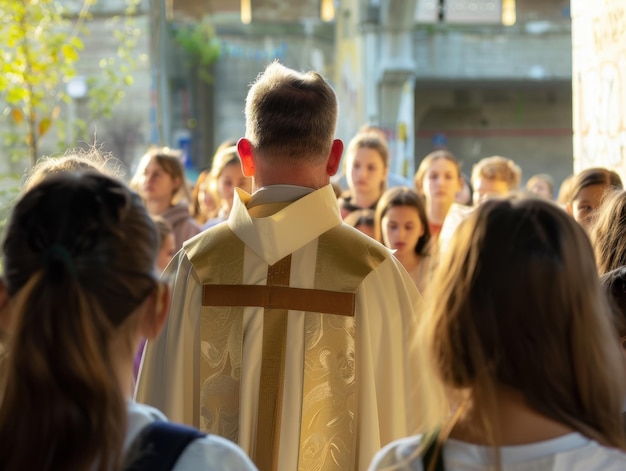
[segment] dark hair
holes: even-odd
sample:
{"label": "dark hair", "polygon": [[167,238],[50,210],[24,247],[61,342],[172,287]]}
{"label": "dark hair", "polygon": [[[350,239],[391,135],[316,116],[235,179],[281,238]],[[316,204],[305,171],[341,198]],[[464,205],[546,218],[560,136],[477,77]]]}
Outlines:
{"label": "dark hair", "polygon": [[352,227],[356,228],[361,225],[363,225],[374,228],[375,224],[375,214],[374,210],[370,209],[358,209],[351,212],[344,218],[344,222]]}
{"label": "dark hair", "polygon": [[418,240],[414,249],[415,253],[422,256],[427,255],[427,251],[431,237],[428,221],[423,200],[417,193],[410,189],[405,187],[395,187],[386,191],[379,200],[376,209],[376,236],[379,241],[382,241],[382,220],[390,208],[404,206],[412,207],[416,210],[424,231],[422,235]]}
{"label": "dark hair", "polygon": [[0,407],[0,469],[20,469],[107,470],[119,468],[126,426],[126,400],[117,380],[110,353],[110,343],[114,333],[138,308],[157,286],[154,267],[158,247],[156,230],[139,197],[121,182],[97,173],[74,173],[49,177],[24,194],[13,210],[2,247],[7,291],[14,302],[12,314],[15,320],[9,341],[2,403]]}

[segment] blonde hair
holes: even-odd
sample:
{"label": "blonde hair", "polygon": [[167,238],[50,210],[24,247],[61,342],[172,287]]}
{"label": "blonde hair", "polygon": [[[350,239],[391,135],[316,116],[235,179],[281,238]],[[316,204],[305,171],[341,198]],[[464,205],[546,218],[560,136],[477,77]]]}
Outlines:
{"label": "blonde hair", "polygon": [[[496,416],[496,399],[501,388],[508,388],[520,393],[531,408],[544,416],[567,426],[604,445],[624,448],[624,434],[620,412],[625,390],[621,353],[618,348],[611,322],[610,309],[596,272],[592,249],[584,230],[568,215],[554,204],[546,200],[519,197],[499,200],[489,200],[478,207],[458,228],[436,271],[431,288],[431,296],[438,301],[431,304],[416,342],[425,348],[425,365],[419,365],[421,374],[434,383],[430,397],[424,397],[424,402],[431,405],[425,426],[431,428],[443,421],[451,429],[447,413],[456,406],[452,401],[461,398],[458,414],[462,414],[472,407],[472,425],[488,444],[499,446]],[[450,391],[449,401],[440,401]]]}
{"label": "blonde hair", "polygon": [[612,270],[620,267],[626,265],[626,191],[622,190],[614,190],[606,194],[597,212],[597,218],[593,224],[590,232],[590,236],[595,252],[598,273],[602,275]]}
{"label": "blonde hair", "polygon": [[418,194],[423,195],[423,182],[425,175],[435,160],[444,159],[454,164],[457,171],[457,177],[461,179],[461,165],[455,156],[447,150],[440,149],[430,153],[423,158],[414,176],[414,186],[415,190]]}
{"label": "blonde hair", "polygon": [[509,190],[514,190],[519,187],[522,175],[521,169],[513,160],[499,156],[485,157],[473,166],[471,179],[473,183],[478,178],[489,180],[498,180],[506,183]]}
{"label": "blonde hair", "polygon": [[95,148],[83,149],[78,148],[66,151],[62,156],[43,156],[37,162],[27,173],[23,189],[23,193],[29,190],[49,176],[67,172],[73,172],[96,171],[112,177],[121,178],[122,174],[122,163],[109,154],[104,154]]}

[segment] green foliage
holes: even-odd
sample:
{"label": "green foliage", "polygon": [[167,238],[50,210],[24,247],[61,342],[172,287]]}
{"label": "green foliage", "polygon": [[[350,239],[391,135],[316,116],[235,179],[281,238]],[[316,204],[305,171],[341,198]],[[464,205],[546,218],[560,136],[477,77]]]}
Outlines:
{"label": "green foliage", "polygon": [[[52,129],[56,129],[58,141],[64,143],[67,135],[76,136],[84,135],[87,128],[85,121],[77,120],[70,124],[71,130],[59,118],[61,111],[70,100],[65,89],[66,82],[77,75],[77,68],[84,45],[80,35],[89,34],[86,24],[91,18],[89,11],[97,0],[83,0],[83,6],[77,15],[70,16],[58,0],[0,0],[0,43],[4,45],[0,51],[0,96],[7,108],[0,114],[9,124],[3,135],[4,146],[16,161],[28,155],[32,166],[38,157],[39,140]],[[141,0],[127,0],[127,9],[122,18],[117,17],[112,19],[115,37],[119,44],[116,55],[101,62],[101,72],[93,77],[87,77],[89,120],[104,116],[110,116],[114,107],[124,96],[124,88],[132,83],[132,72],[137,64],[133,52],[137,45],[139,34],[133,16]]]}
{"label": "green foliage", "polygon": [[63,90],[59,90],[59,85],[64,79],[75,75],[75,66],[79,52],[83,47],[83,43],[71,30],[69,22],[64,18],[61,5],[55,0],[24,1],[8,0],[0,0],[0,41],[3,45],[0,63],[0,92],[10,110],[8,114],[17,130],[22,129],[24,140],[29,149],[31,164],[37,159],[37,142],[49,129],[55,114],[58,114],[58,104],[63,98]]}
{"label": "green foliage", "polygon": [[211,65],[219,59],[221,51],[220,43],[216,37],[214,29],[212,25],[206,21],[195,23],[190,23],[178,26],[174,31],[174,37],[176,42],[186,53],[189,59],[191,67],[197,70],[198,76],[204,81],[208,83],[212,82],[213,78],[210,72]]}

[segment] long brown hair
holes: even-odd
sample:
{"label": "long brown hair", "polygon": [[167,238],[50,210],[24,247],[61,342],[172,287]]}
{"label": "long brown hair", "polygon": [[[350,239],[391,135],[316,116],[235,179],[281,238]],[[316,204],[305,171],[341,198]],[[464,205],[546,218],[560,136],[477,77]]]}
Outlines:
{"label": "long brown hair", "polygon": [[141,195],[142,189],[142,184],[145,170],[149,163],[154,160],[163,170],[167,174],[173,179],[179,181],[179,185],[174,191],[170,200],[170,205],[175,205],[183,201],[187,202],[190,206],[193,203],[191,190],[188,185],[184,168],[181,159],[181,152],[176,150],[167,148],[152,148],[145,154],[141,158],[130,183],[131,187]]}
{"label": "long brown hair", "polygon": [[495,406],[498,391],[504,387],[518,392],[535,411],[608,446],[624,447],[624,434],[620,413],[625,389],[618,343],[610,322],[610,309],[596,272],[592,249],[584,230],[567,214],[551,202],[532,198],[512,198],[504,200],[490,200],[479,206],[459,227],[435,274],[430,295],[438,301],[432,304],[420,336],[430,360],[426,363],[440,380],[439,393],[445,389],[466,397],[480,423],[471,424],[491,445],[499,446]]}
{"label": "long brown hair", "polygon": [[612,270],[620,267],[626,264],[626,191],[622,190],[614,190],[606,193],[600,206],[597,211],[596,219],[593,223],[590,233],[590,237],[595,251],[598,273],[602,275]]}
{"label": "long brown hair", "polygon": [[91,469],[101,471],[120,470],[122,449],[126,428],[126,399],[117,381],[110,350],[112,337],[158,285],[154,272],[157,244],[156,230],[139,197],[122,183],[99,173],[54,175],[25,193],[15,207],[7,228],[3,247],[5,281],[12,304],[13,325],[7,350],[5,377],[2,384],[3,399],[0,408],[0,469],[75,470]]}

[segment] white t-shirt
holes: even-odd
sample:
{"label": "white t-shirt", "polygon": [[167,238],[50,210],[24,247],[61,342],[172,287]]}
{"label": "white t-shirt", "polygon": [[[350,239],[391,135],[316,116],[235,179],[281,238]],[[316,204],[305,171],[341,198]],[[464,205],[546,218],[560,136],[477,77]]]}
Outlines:
{"label": "white t-shirt", "polygon": [[[191,442],[185,449],[174,466],[173,471],[195,471],[199,470],[208,471],[226,470],[247,471],[256,471],[257,469],[241,449],[235,444],[230,441],[215,435],[208,435]],[[154,421],[167,421],[166,417],[158,410],[149,406],[129,400],[128,405],[128,425],[124,448],[126,450],[144,427]]]}
{"label": "white t-shirt", "polygon": [[[626,470],[626,453],[613,448],[606,447],[577,433],[572,433],[557,438],[526,445],[500,447],[502,471],[619,471]],[[448,438],[443,447],[443,458],[445,471],[483,471],[495,469],[494,464],[492,447],[475,445]],[[413,436],[392,442],[376,454],[370,466],[369,471],[395,470],[400,471],[423,471],[421,456],[415,454],[421,440],[421,436]]]}

